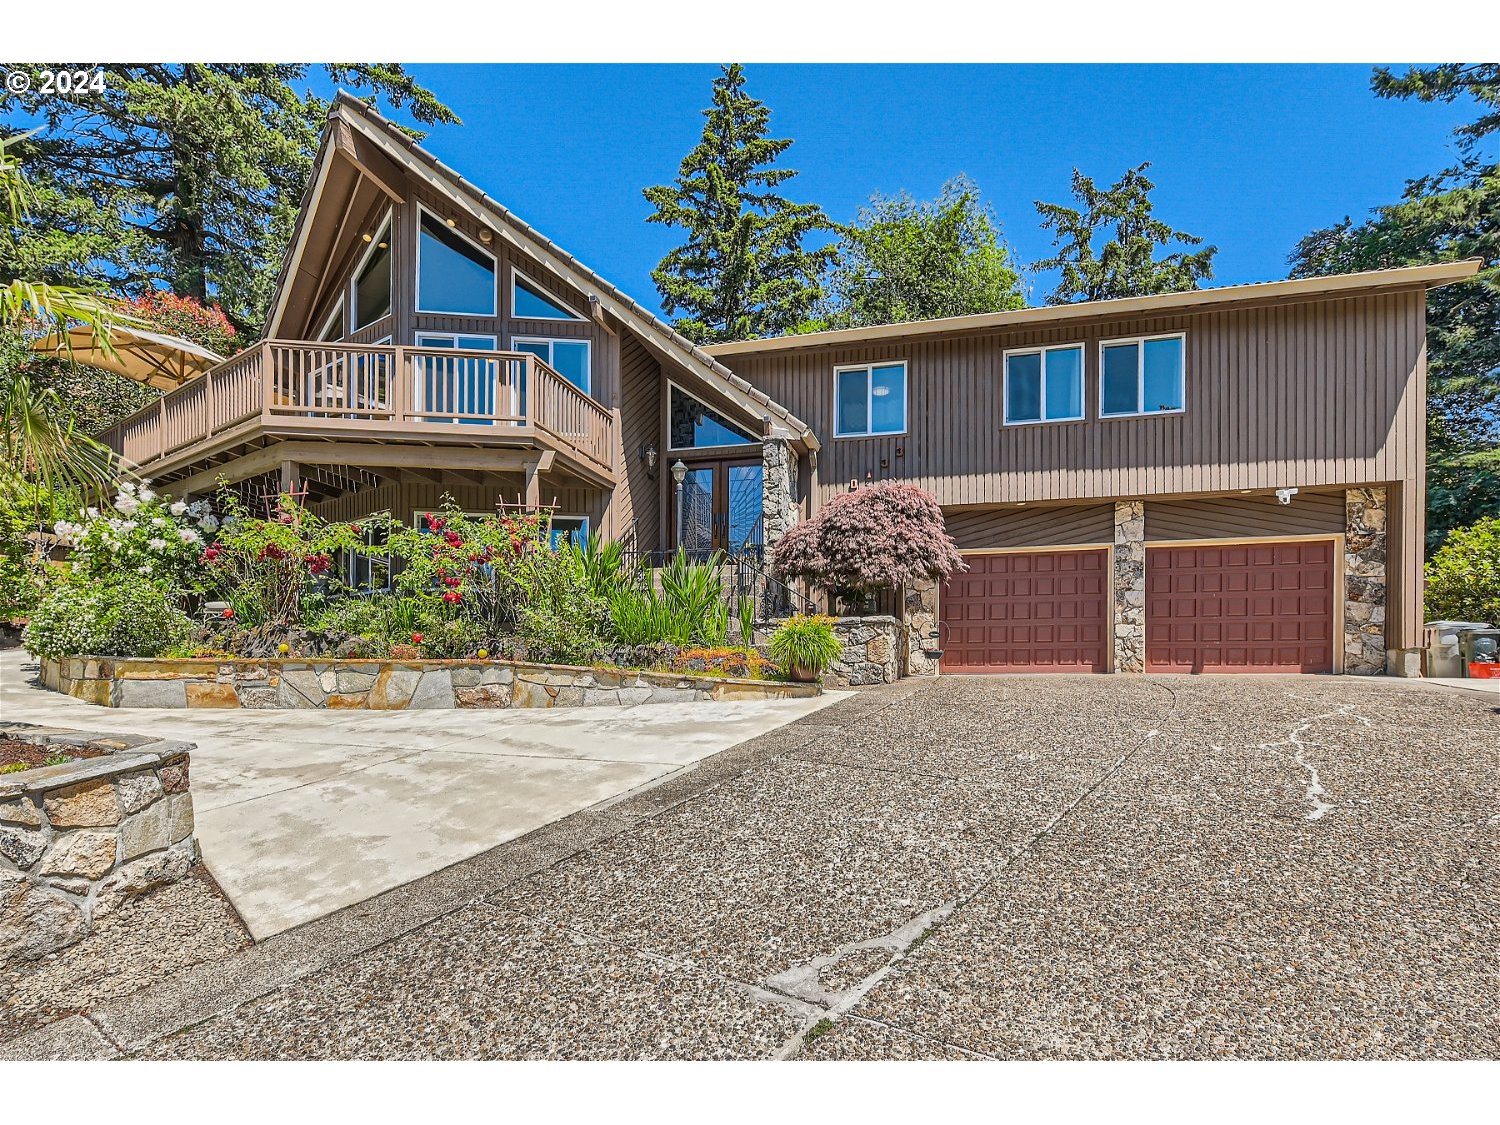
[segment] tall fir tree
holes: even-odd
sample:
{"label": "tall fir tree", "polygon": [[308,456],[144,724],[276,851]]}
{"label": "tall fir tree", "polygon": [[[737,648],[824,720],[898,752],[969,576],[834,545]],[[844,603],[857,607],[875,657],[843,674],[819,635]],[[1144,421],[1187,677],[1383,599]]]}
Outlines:
{"label": "tall fir tree", "polygon": [[1428,293],[1428,548],[1436,549],[1452,529],[1500,512],[1500,166],[1494,142],[1500,135],[1500,64],[1454,64],[1412,68],[1401,74],[1377,67],[1370,83],[1377,97],[1449,102],[1472,98],[1478,111],[1476,119],[1456,129],[1459,162],[1447,169],[1409,181],[1400,201],[1380,208],[1359,224],[1350,218],[1305,236],[1291,253],[1291,275],[1301,277],[1475,258],[1484,263],[1475,278]]}
{"label": "tall fir tree", "polygon": [[[310,170],[329,104],[300,86],[311,68],[300,64],[147,64],[103,66],[104,89],[76,97],[45,97],[34,80],[26,92],[0,90],[0,111],[19,129],[41,124],[41,130],[15,145],[36,186],[32,210],[22,237],[0,250],[0,274],[63,283],[108,277],[116,289],[133,297],[160,286],[204,303],[218,303],[240,330],[256,335]],[[395,64],[328,64],[321,69],[337,83],[404,110],[419,124],[458,122],[452,111]],[[0,71],[76,70],[77,64],[0,64]]]}
{"label": "tall fir tree", "polygon": [[644,196],[654,209],[647,221],[686,231],[686,242],[666,255],[651,275],[679,332],[701,343],[769,336],[794,331],[807,320],[821,297],[820,276],[836,255],[832,245],[809,249],[804,243],[811,235],[836,229],[817,205],[790,202],[776,190],[799,173],[774,165],[793,141],[769,137],[770,110],[746,91],[743,66],[729,63],[715,79],[700,143],[682,160],[675,183],[644,188]]}
{"label": "tall fir tree", "polygon": [[[1149,161],[1127,171],[1120,180],[1105,190],[1074,168],[1071,188],[1078,207],[1035,201],[1043,228],[1053,231],[1055,256],[1034,263],[1034,269],[1061,269],[1061,281],[1046,301],[1050,305],[1191,290],[1212,276],[1212,261],[1218,247],[1203,245],[1203,239],[1174,229],[1155,217],[1150,193],[1157,186],[1145,176]],[[1158,250],[1175,245],[1202,249],[1173,251],[1158,259]],[[1096,250],[1095,239],[1109,232],[1113,236]]]}

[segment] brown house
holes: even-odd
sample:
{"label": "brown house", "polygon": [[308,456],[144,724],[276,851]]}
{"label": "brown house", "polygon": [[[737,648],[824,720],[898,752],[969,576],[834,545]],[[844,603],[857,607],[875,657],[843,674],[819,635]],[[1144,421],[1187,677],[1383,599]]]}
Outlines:
{"label": "brown house", "polygon": [[262,341],[116,427],[106,440],[143,472],[178,494],[207,492],[221,478],[245,488],[303,487],[321,515],[345,520],[387,511],[408,522],[449,495],[468,511],[492,511],[499,500],[552,507],[559,532],[600,534],[648,551],[684,546],[754,554],[838,492],[872,480],[907,479],[935,493],[970,567],[940,590],[907,592],[909,670],[928,672],[938,649],[943,671],[1415,671],[1409,655],[1420,644],[1425,386],[1425,290],[1473,275],[1476,263],[1449,264],[697,347],[439,162],[361,102],[341,95],[334,104]]}

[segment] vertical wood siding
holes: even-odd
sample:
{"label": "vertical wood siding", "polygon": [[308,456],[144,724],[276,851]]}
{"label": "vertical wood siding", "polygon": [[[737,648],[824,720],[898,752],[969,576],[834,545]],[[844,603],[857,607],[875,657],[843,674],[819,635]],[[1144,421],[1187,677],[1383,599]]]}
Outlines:
{"label": "vertical wood siding", "polygon": [[[1288,487],[1392,485],[1391,645],[1420,645],[1425,432],[1425,293],[1415,289],[1331,299],[1213,309],[1179,315],[1090,321],[957,335],[722,357],[728,366],[810,424],[824,442],[818,465],[820,504],[855,480],[896,478],[912,481],[933,492],[945,507],[1102,498],[1209,495]],[[1185,413],[1101,421],[1099,417],[1099,343],[1110,338],[1185,331]],[[1018,346],[1084,343],[1086,421],[1009,427],[1002,424],[1002,353]],[[908,431],[901,435],[844,439],[833,437],[834,366],[895,360],[908,363]]]}

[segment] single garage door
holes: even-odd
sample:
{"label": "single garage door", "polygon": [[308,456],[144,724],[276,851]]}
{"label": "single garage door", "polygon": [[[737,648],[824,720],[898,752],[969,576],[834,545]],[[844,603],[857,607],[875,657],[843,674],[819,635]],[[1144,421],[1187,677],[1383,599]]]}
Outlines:
{"label": "single garage door", "polygon": [[1147,550],[1146,669],[1160,672],[1331,672],[1333,667],[1334,547],[1331,541],[1241,544],[1209,547],[1152,547]]}
{"label": "single garage door", "polygon": [[948,673],[1062,672],[1106,672],[1109,637],[1108,554],[1105,549],[964,555],[969,569],[953,576],[940,592],[939,612],[943,650],[941,670]]}

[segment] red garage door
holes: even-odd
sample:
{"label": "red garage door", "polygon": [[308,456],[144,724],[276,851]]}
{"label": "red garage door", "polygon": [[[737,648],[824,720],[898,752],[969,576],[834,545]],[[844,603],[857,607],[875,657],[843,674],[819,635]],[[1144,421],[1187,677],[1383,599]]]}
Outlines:
{"label": "red garage door", "polygon": [[942,588],[939,605],[943,648],[942,671],[952,673],[1059,672],[1105,672],[1107,665],[1109,586],[1106,550],[965,555],[969,569],[956,575]]}
{"label": "red garage door", "polygon": [[1333,667],[1334,549],[1332,542],[1291,542],[1203,547],[1160,547],[1147,550],[1146,669],[1161,672],[1331,672]]}

